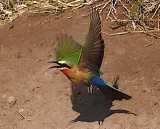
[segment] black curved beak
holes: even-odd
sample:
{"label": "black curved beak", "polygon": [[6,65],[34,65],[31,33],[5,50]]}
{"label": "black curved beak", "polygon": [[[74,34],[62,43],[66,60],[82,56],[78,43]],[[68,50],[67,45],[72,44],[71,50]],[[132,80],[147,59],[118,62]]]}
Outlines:
{"label": "black curved beak", "polygon": [[47,63],[55,63],[60,66],[53,66],[48,69],[55,68],[61,68],[62,67],[61,64],[56,61],[51,61]]}

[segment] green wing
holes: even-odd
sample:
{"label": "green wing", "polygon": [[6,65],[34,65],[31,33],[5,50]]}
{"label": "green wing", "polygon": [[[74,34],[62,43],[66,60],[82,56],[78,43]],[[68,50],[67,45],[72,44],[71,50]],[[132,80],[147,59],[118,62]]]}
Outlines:
{"label": "green wing", "polygon": [[61,35],[57,37],[56,44],[55,43],[56,47],[56,57],[57,55],[56,60],[59,61],[66,61],[70,62],[75,65],[78,65],[80,55],[81,55],[82,46],[78,44],[78,43],[74,41],[72,37],[68,37],[67,35],[62,35],[61,33]]}
{"label": "green wing", "polygon": [[92,8],[91,14],[91,18],[89,30],[85,43],[83,47],[85,49],[83,49],[79,63],[80,67],[85,68],[87,68],[94,73],[99,76],[99,75],[104,74],[98,69],[100,69],[103,58],[104,52],[104,42],[101,35],[101,22],[98,10],[95,7],[94,9]]}

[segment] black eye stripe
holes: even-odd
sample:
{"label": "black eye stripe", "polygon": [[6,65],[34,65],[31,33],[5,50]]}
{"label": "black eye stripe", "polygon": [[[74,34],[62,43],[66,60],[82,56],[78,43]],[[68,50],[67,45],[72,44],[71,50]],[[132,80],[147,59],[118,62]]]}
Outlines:
{"label": "black eye stripe", "polygon": [[64,63],[65,64],[61,64],[61,67],[66,67],[70,69],[72,68],[68,65]]}

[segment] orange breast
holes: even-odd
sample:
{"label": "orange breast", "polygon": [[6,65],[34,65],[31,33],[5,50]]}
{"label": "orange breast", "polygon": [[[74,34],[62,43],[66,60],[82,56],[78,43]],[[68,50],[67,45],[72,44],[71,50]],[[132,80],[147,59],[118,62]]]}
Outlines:
{"label": "orange breast", "polygon": [[86,72],[81,71],[77,68],[74,67],[70,69],[65,69],[61,70],[70,80],[76,83],[79,83],[88,84],[89,77],[89,73],[84,73]]}

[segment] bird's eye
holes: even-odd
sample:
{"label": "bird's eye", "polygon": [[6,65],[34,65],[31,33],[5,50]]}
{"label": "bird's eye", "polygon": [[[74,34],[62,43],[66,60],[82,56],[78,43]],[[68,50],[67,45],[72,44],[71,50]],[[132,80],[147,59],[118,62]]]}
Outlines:
{"label": "bird's eye", "polygon": [[66,67],[70,69],[72,68],[70,66],[66,64]]}

